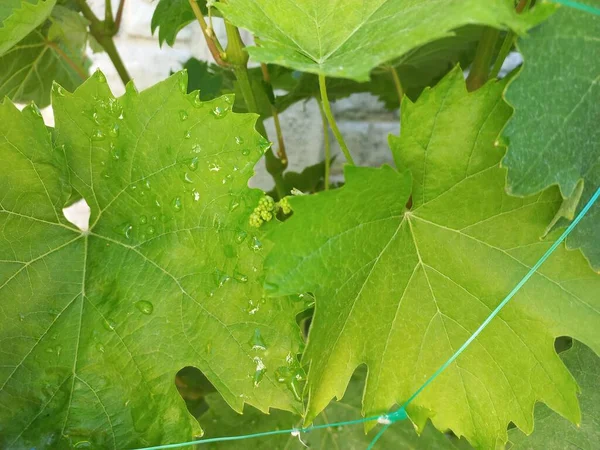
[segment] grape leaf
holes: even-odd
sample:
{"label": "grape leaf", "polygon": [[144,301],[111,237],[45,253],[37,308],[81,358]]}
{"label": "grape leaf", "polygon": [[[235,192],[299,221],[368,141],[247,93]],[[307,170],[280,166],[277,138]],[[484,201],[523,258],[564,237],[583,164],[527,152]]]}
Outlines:
{"label": "grape leaf", "polygon": [[371,70],[381,64],[401,56],[429,42],[452,35],[452,30],[468,24],[479,24],[502,28],[511,28],[520,34],[546,16],[555,8],[547,4],[540,4],[530,13],[517,15],[512,1],[498,0],[414,0],[410,2],[403,0],[379,0],[366,2],[362,0],[339,0],[333,1],[311,0],[229,0],[225,3],[217,3],[216,7],[222,11],[225,17],[237,26],[248,29],[260,39],[260,47],[247,48],[251,57],[261,62],[278,64],[301,71],[367,82]]}
{"label": "grape leaf", "polygon": [[[296,410],[301,406],[287,384],[274,379],[277,368],[295,368],[301,337],[294,318],[301,305],[292,299],[264,300],[261,285],[263,253],[262,235],[248,226],[248,217],[262,194],[246,187],[254,165],[269,144],[253,129],[257,116],[229,113],[231,98],[223,97],[203,104],[195,94],[186,94],[187,75],[182,71],[139,95],[130,83],[124,96],[115,100],[99,71],[72,95],[57,85],[53,101],[56,125],[54,142],[32,106],[21,114],[9,101],[0,106],[0,156],[5,163],[0,170],[0,301],[2,316],[0,327],[0,421],[3,425],[0,448],[66,448],[85,441],[94,448],[128,448],[189,440],[200,429],[175,389],[175,373],[186,365],[198,367],[234,409],[240,411],[246,402],[266,412],[269,407]],[[90,230],[81,231],[70,226],[60,212],[72,188],[86,199],[91,209]]]}
{"label": "grape leaf", "polygon": [[48,31],[48,39],[55,42],[60,42],[72,49],[79,49],[83,52],[88,41],[89,35],[88,27],[90,23],[85,17],[73,10],[58,4],[53,10],[50,19],[52,23]]}
{"label": "grape leaf", "polygon": [[[176,37],[180,30],[195,20],[195,16],[188,0],[159,0],[151,20],[151,30],[153,35],[157,28],[159,29],[158,38],[161,46],[166,41],[169,46],[173,46],[175,42]],[[204,15],[208,15],[206,0],[195,0]],[[213,9],[213,13],[217,10]]]}
{"label": "grape leaf", "polygon": [[0,55],[4,54],[12,47],[28,35],[32,31],[44,22],[51,12],[57,0],[4,0],[0,6]]}
{"label": "grape leaf", "polygon": [[[266,260],[266,285],[273,296],[297,292],[314,292],[316,299],[315,314],[304,359],[309,364],[307,422],[314,418],[334,396],[340,399],[353,370],[364,362],[369,368],[362,412],[368,415],[381,413],[404,401],[460,347],[552,243],[538,239],[561,203],[556,188],[526,199],[508,196],[504,191],[505,170],[498,166],[505,149],[493,143],[511,113],[501,96],[505,82],[492,82],[472,93],[467,93],[461,70],[457,67],[433,89],[426,89],[417,102],[402,104],[402,137],[389,140],[399,172],[388,166],[379,169],[349,166],[345,168],[346,186],[337,190],[289,199],[295,214],[269,235],[276,246]],[[579,421],[577,386],[552,347],[556,336],[571,335],[600,351],[600,278],[592,272],[579,252],[567,252],[562,246],[468,349],[407,407],[411,419],[421,428],[429,417],[436,427],[466,437],[475,447],[490,448],[507,441],[506,427],[510,421],[529,433],[533,426],[533,405],[540,400],[572,421]]]}
{"label": "grape leaf", "polygon": [[[437,40],[409,52],[391,63],[399,75],[404,93],[411,99],[415,100],[425,87],[433,85],[455,66],[459,61],[462,67],[467,67],[472,60],[482,27],[468,26],[456,30],[454,36]],[[379,97],[388,109],[397,109],[399,105],[399,100],[396,88],[389,68],[380,67],[375,69],[371,72],[371,80],[367,82],[358,82],[346,79],[330,78],[326,80],[329,100],[337,100],[358,92],[369,92]],[[286,94],[277,98],[276,103],[280,111],[284,110],[295,102],[307,99],[320,97],[318,79],[316,75],[308,73],[301,73],[296,85]]]}
{"label": "grape leaf", "polygon": [[575,341],[573,347],[560,355],[566,365],[574,376],[581,390],[580,398],[582,413],[582,420],[579,426],[574,425],[565,419],[554,413],[543,405],[536,406],[536,418],[535,429],[532,435],[528,437],[516,429],[508,431],[513,450],[562,448],[591,450],[597,447],[600,437],[600,414],[599,410],[600,400],[600,361],[598,357],[593,351]]}
{"label": "grape leaf", "polygon": [[[32,101],[42,108],[50,104],[51,88],[54,81],[61,83],[67,89],[74,89],[80,85],[87,76],[90,62],[85,53],[85,40],[65,42],[64,34],[60,33],[63,28],[56,21],[56,25],[46,26],[35,30],[13,47],[0,58],[0,98],[7,96],[15,102],[25,103]],[[52,38],[47,34],[52,32]]]}
{"label": "grape leaf", "polygon": [[[259,432],[300,427],[302,419],[289,412],[274,411],[269,415],[264,415],[252,407],[245,408],[242,417],[231,410],[218,394],[209,394],[206,398],[210,409],[200,420],[206,431],[206,438],[214,437],[250,434]],[[244,445],[244,449],[301,450],[307,448],[303,442],[311,449],[323,449],[365,450],[376,433],[365,434],[362,426],[358,425],[327,428],[310,432],[301,435],[302,443],[296,436],[286,435],[270,436],[248,440]],[[440,433],[429,424],[419,436],[410,422],[404,421],[389,428],[376,445],[376,449],[404,448],[436,450],[463,449],[471,448],[466,442]],[[358,370],[353,376],[341,401],[331,403],[314,423],[322,424],[353,420],[360,416],[360,407],[365,371]],[[239,449],[239,441],[218,443],[213,449]]]}
{"label": "grape leaf", "polygon": [[[508,87],[506,97],[516,110],[504,134],[509,140],[509,150],[503,162],[508,169],[508,189],[512,195],[530,195],[554,184],[558,185],[567,204],[567,214],[559,214],[570,220],[579,211],[600,185],[600,84],[600,60],[590,56],[600,54],[600,17],[571,8],[561,8],[549,21],[532,32],[530,38],[519,40],[519,48],[524,55],[525,63],[519,75]],[[566,241],[569,248],[580,248],[596,272],[600,271],[600,205],[595,205]],[[600,7],[600,0],[589,0],[589,4]],[[555,220],[559,225],[564,225],[567,220]],[[576,187],[582,180],[584,186]]]}

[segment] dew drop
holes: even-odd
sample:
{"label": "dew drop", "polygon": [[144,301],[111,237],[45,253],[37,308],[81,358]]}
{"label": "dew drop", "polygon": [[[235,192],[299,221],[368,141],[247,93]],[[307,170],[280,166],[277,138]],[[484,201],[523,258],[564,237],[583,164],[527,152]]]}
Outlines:
{"label": "dew drop", "polygon": [[193,171],[197,170],[198,166],[198,157],[195,157],[191,159],[188,165],[188,168],[192,171]]}
{"label": "dew drop", "polygon": [[233,276],[235,280],[242,283],[246,283],[248,280],[248,276],[239,272],[235,271]]}
{"label": "dew drop", "polygon": [[198,94],[194,98],[193,103],[194,107],[199,108],[203,106],[203,103]]}
{"label": "dew drop", "polygon": [[231,278],[226,273],[216,268],[214,277],[215,283],[217,287],[221,287]]}
{"label": "dew drop", "polygon": [[227,114],[230,108],[226,107],[216,106],[211,112],[215,118],[219,119],[224,118]]}
{"label": "dew drop", "polygon": [[52,89],[54,93],[56,93],[58,96],[63,97],[65,96],[65,92],[63,88],[59,84],[55,83],[53,83]]}
{"label": "dew drop", "polygon": [[260,330],[257,327],[249,341],[250,346],[254,350],[261,350],[263,351],[267,349],[267,346],[261,334]]}
{"label": "dew drop", "polygon": [[95,141],[99,141],[104,140],[106,136],[105,135],[103,131],[99,129],[95,129],[91,136],[91,140]]}
{"label": "dew drop", "polygon": [[53,353],[54,351],[54,349],[52,348],[48,348],[44,351],[46,351],[46,353]]}
{"label": "dew drop", "polygon": [[196,154],[202,153],[201,152],[201,146],[198,144],[194,144],[192,147],[192,152]]}
{"label": "dew drop", "polygon": [[122,151],[119,149],[113,146],[111,146],[111,154],[112,158],[114,161],[118,161],[121,159],[122,155]]}
{"label": "dew drop", "polygon": [[147,227],[146,231],[148,235],[154,235],[155,233],[155,228],[151,225]]}
{"label": "dew drop", "polygon": [[181,110],[180,112],[179,110],[179,116],[181,121],[184,121],[188,119],[188,114],[185,110]]}
{"label": "dew drop", "polygon": [[19,313],[19,319],[21,322],[24,321],[25,317],[26,316],[22,313]]}
{"label": "dew drop", "polygon": [[143,215],[141,216],[140,216],[139,220],[140,224],[146,224],[147,222],[147,216]]}
{"label": "dew drop", "polygon": [[225,176],[222,180],[222,184],[226,184],[232,180],[233,178],[231,174],[229,174]]}
{"label": "dew drop", "polygon": [[241,243],[246,239],[247,235],[247,233],[243,230],[238,230],[238,231],[235,236],[235,239],[237,243]]}
{"label": "dew drop", "polygon": [[115,327],[115,326],[114,322],[104,319],[103,322],[103,327],[108,331],[114,331]]}
{"label": "dew drop", "polygon": [[172,208],[177,212],[181,211],[182,207],[182,202],[180,197],[176,197],[172,200],[171,204]]}
{"label": "dew drop", "polygon": [[154,308],[152,303],[144,300],[141,300],[137,302],[136,301],[135,305],[138,310],[143,313],[143,314],[148,315],[152,314]]}
{"label": "dew drop", "polygon": [[211,163],[209,166],[209,171],[213,172],[217,172],[220,171],[221,167],[215,163]]}
{"label": "dew drop", "polygon": [[250,300],[249,298],[248,303],[246,310],[249,315],[254,315],[259,311],[260,305],[259,303],[255,303],[251,298]]}
{"label": "dew drop", "polygon": [[179,88],[181,93],[186,94],[187,92],[187,81],[186,76],[184,72],[181,72],[179,80]]}
{"label": "dew drop", "polygon": [[144,187],[148,190],[152,189],[151,188],[151,184],[149,180],[146,180],[143,184]]}
{"label": "dew drop", "polygon": [[259,251],[262,250],[262,244],[259,239],[255,236],[254,235],[249,243],[250,248],[255,251]]}
{"label": "dew drop", "polygon": [[194,200],[194,201],[198,202],[200,199],[200,193],[196,190],[194,189],[192,192],[192,196]]}
{"label": "dew drop", "polygon": [[103,353],[105,352],[105,348],[103,344],[98,342],[95,347],[97,348],[95,349],[101,353]]}
{"label": "dew drop", "polygon": [[190,130],[186,130],[184,134],[184,138],[187,139],[191,138],[191,134]]}
{"label": "dew drop", "polygon": [[127,239],[130,239],[132,234],[133,227],[131,223],[127,222],[122,224],[116,228],[116,231]]}
{"label": "dew drop", "polygon": [[97,70],[94,75],[97,81],[101,83],[106,83],[106,78],[102,72],[98,70]]}
{"label": "dew drop", "polygon": [[250,149],[246,148],[243,148],[241,152],[243,156],[248,156],[250,153]]}
{"label": "dew drop", "polygon": [[256,365],[255,374],[254,372],[253,381],[255,386],[258,386],[262,380],[266,371],[266,367],[260,357],[254,357],[254,361]]}
{"label": "dew drop", "polygon": [[230,201],[229,206],[229,211],[232,212],[240,206],[240,204],[237,198],[233,197]]}
{"label": "dew drop", "polygon": [[189,173],[187,172],[185,172],[183,178],[184,182],[192,185],[193,181]]}
{"label": "dew drop", "polygon": [[244,139],[240,136],[236,136],[235,139],[236,144],[240,145],[244,143]]}
{"label": "dew drop", "polygon": [[258,143],[261,153],[264,153],[271,147],[272,143],[262,136],[259,139]]}
{"label": "dew drop", "polygon": [[91,449],[92,447],[92,445],[90,441],[80,441],[76,443],[75,443],[73,447],[73,448],[78,449]]}
{"label": "dew drop", "polygon": [[119,135],[119,126],[116,124],[114,124],[109,130],[109,135],[114,138],[117,138]]}

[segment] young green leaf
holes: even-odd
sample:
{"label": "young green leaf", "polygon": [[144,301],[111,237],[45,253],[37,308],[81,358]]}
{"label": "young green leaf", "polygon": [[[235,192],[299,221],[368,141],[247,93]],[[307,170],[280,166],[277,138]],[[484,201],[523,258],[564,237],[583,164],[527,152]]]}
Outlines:
{"label": "young green leaf", "polygon": [[371,70],[383,63],[401,56],[429,42],[452,35],[452,30],[468,24],[479,24],[502,28],[509,28],[521,34],[551,12],[554,8],[547,4],[540,4],[530,13],[520,15],[515,12],[513,2],[502,0],[416,0],[409,2],[402,0],[379,0],[366,2],[362,0],[337,0],[333,1],[313,0],[230,0],[215,4],[234,25],[248,29],[260,39],[260,46],[248,48],[251,57],[261,62],[278,64],[301,71],[363,81],[368,81]]}
{"label": "young green leaf", "polygon": [[[158,38],[161,46],[166,41],[168,45],[173,46],[177,35],[183,28],[195,20],[194,13],[190,5],[189,0],[159,0],[151,20],[151,30],[153,34],[159,28]],[[206,0],[195,0],[204,15],[208,14]]]}
{"label": "young green leaf", "polygon": [[[516,110],[504,134],[509,140],[509,150],[503,162],[508,169],[508,189],[512,195],[530,195],[554,184],[559,186],[567,205],[560,215],[572,220],[574,212],[582,207],[600,185],[600,129],[597,124],[600,117],[600,59],[592,56],[600,54],[600,17],[571,8],[560,9],[549,21],[532,32],[531,36],[519,42],[519,48],[526,59],[520,74],[508,87],[506,97]],[[600,271],[600,206],[596,204],[567,240],[568,248],[580,248],[596,272]],[[588,2],[600,8],[600,1],[592,0]],[[567,221],[558,221],[559,225]]]}
{"label": "young green leaf", "polygon": [[[72,95],[56,85],[53,101],[56,123],[54,143],[41,119],[28,107],[22,114],[8,101],[0,106],[0,154],[4,163],[0,171],[0,302],[3,320],[0,324],[0,421],[3,425],[0,448],[70,447],[85,441],[95,448],[129,448],[188,440],[200,431],[173,383],[178,370],[186,366],[198,367],[235,410],[241,411],[246,402],[266,412],[270,407],[299,410],[296,387],[276,379],[278,367],[300,373],[295,357],[302,340],[294,318],[302,304],[291,299],[265,300],[261,288],[263,257],[267,249],[259,230],[248,227],[248,216],[263,193],[247,188],[247,181],[268,144],[254,129],[256,117],[229,112],[232,99],[223,97],[203,104],[195,94],[186,94],[187,75],[182,71],[139,95],[130,83],[125,96],[115,99],[99,71]],[[73,189],[85,198],[92,209],[89,230],[78,230],[68,224],[60,211]]]}
{"label": "young green leaf", "polygon": [[[267,259],[267,285],[273,294],[313,292],[316,298],[316,310],[304,359],[310,366],[306,388],[309,396],[307,420],[312,420],[334,396],[340,398],[354,369],[365,362],[369,369],[362,410],[367,415],[381,413],[407,400],[470,336],[552,243],[538,239],[561,203],[556,189],[523,199],[508,196],[504,189],[506,172],[498,166],[504,150],[493,143],[511,113],[501,97],[504,83],[491,82],[473,93],[468,93],[459,67],[432,89],[426,89],[415,105],[408,101],[402,107],[402,136],[390,140],[399,172],[387,166],[379,169],[345,166],[346,185],[342,189],[289,199],[295,214],[272,233],[275,248]],[[407,407],[411,419],[421,428],[428,417],[439,430],[451,429],[457,436],[465,436],[475,447],[490,448],[507,441],[506,427],[510,421],[529,433],[533,426],[533,405],[540,400],[572,421],[578,422],[577,386],[553,348],[554,337],[570,334],[600,352],[600,277],[593,273],[579,253],[559,248],[474,343]]]}
{"label": "young green leaf", "polygon": [[533,434],[528,437],[516,429],[509,430],[509,438],[512,445],[510,448],[516,450],[527,450],[561,448],[594,449],[600,441],[600,389],[600,359],[592,350],[575,341],[573,347],[560,355],[575,378],[581,390],[580,398],[582,413],[581,423],[575,425],[553,412],[543,405],[536,405],[536,421]]}
{"label": "young green leaf", "polygon": [[[246,434],[282,429],[301,427],[303,419],[288,412],[274,411],[268,415],[263,414],[251,407],[245,409],[242,417],[231,410],[218,394],[209,394],[206,398],[209,408],[208,412],[199,419],[205,429],[207,438]],[[347,450],[364,450],[374,437],[375,431],[366,435],[362,426],[356,424],[352,426],[341,426],[316,430],[296,436],[288,435],[278,435],[248,440],[244,445],[244,449],[301,450],[308,448],[318,450],[342,449]],[[389,428],[379,441],[375,449],[391,449],[396,448],[405,449],[452,450],[472,448],[463,440],[459,440],[439,432],[429,423],[419,436],[409,421],[404,421]],[[331,403],[315,421],[315,425],[354,420],[360,416],[365,370],[360,370],[354,374],[342,399]],[[240,449],[239,440],[219,443],[218,450]]]}
{"label": "young green leaf", "polygon": [[0,56],[7,52],[11,48],[20,41],[36,28],[43,23],[50,14],[57,0],[39,0],[35,1],[23,0],[3,0],[0,5]]}

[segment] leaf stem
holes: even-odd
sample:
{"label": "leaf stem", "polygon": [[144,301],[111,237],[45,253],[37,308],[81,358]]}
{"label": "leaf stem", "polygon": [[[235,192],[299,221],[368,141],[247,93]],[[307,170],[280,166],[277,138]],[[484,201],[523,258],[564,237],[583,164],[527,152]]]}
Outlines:
{"label": "leaf stem", "polygon": [[267,64],[261,63],[261,70],[263,75],[263,79],[266,85],[267,93],[271,102],[271,111],[274,122],[276,132],[278,141],[278,147],[277,156],[286,167],[288,162],[283,135],[279,118],[279,114],[276,106],[274,102],[274,94],[269,72]]}
{"label": "leaf stem", "polygon": [[[506,35],[499,51],[498,55],[492,68],[489,75],[489,80],[497,77],[506,58],[510,52],[512,48],[516,34],[512,30],[508,30]],[[526,7],[528,7],[531,0],[520,0],[515,9],[517,13],[521,13]]]}
{"label": "leaf stem", "polygon": [[345,156],[348,163],[354,166],[354,162],[346,144],[336,122],[331,110],[326,88],[326,80],[325,75],[319,74],[319,84],[324,113],[335,136],[339,144],[341,149]]}
{"label": "leaf stem", "polygon": [[223,67],[230,67],[230,64],[227,62],[228,56],[215,35],[213,30],[208,26],[200,9],[195,0],[189,0],[190,5],[199,24],[206,41],[208,48],[217,64]]}
{"label": "leaf stem", "polygon": [[474,61],[466,81],[467,89],[470,91],[474,91],[484,85],[488,79],[491,65],[495,50],[497,40],[499,36],[499,30],[490,27],[486,27],[483,32],[477,48]]}
{"label": "leaf stem", "polygon": [[403,95],[404,97],[404,91],[399,77],[396,69],[394,66],[390,66],[390,70],[396,89],[399,101],[399,105],[401,106]]}
{"label": "leaf stem", "polygon": [[106,24],[110,26],[114,25],[114,20],[112,10],[112,0],[105,0],[105,16],[104,20]]}
{"label": "leaf stem", "polygon": [[331,147],[329,133],[329,128],[326,116],[324,111],[322,102],[320,98],[317,98],[317,101],[319,108],[322,120],[323,133],[324,137],[325,157],[324,189],[329,190],[330,182],[329,184],[330,176],[331,154]]}
{"label": "leaf stem", "polygon": [[122,18],[125,1],[126,0],[120,0],[120,2],[117,11],[114,24],[117,31],[120,29],[120,26]]}

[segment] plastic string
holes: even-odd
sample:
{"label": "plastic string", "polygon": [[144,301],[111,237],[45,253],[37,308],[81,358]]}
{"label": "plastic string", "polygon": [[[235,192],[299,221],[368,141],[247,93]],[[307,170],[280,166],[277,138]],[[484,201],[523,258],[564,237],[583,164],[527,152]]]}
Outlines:
{"label": "plastic string", "polygon": [[379,439],[391,424],[408,418],[406,410],[407,406],[454,361],[477,337],[498,314],[539,268],[552,254],[567,237],[588,212],[600,196],[600,187],[595,193],[576,217],[561,235],[519,282],[477,329],[449,359],[426,380],[397,410],[392,413],[346,421],[311,426],[306,428],[294,428],[282,430],[276,430],[245,435],[219,437],[203,439],[180,443],[141,448],[136,450],[154,450],[178,448],[193,445],[198,445],[219,442],[242,440],[276,435],[289,434],[296,436],[316,430],[333,427],[355,425],[375,421],[385,425],[372,440],[367,450],[371,450]]}
{"label": "plastic string", "polygon": [[[387,429],[394,423],[408,418],[406,407],[465,350],[498,314],[522,287],[567,237],[588,212],[600,196],[600,187],[594,194],[576,217],[561,235],[503,300],[490,314],[486,319],[458,350],[438,369],[395,411],[389,414],[378,415],[354,420],[315,425],[304,428],[295,428],[262,432],[244,435],[209,438],[179,443],[139,448],[135,450],[155,450],[181,448],[186,446],[207,444],[211,443],[242,440],[276,435],[289,434],[299,437],[301,433],[308,433],[315,430],[361,424],[368,422],[376,421],[384,425],[368,446],[367,450],[371,450]],[[600,9],[570,0],[551,0],[557,3],[596,15],[600,15]]]}
{"label": "plastic string", "polygon": [[596,15],[600,15],[600,8],[570,0],[551,0],[552,2],[560,4]]}

